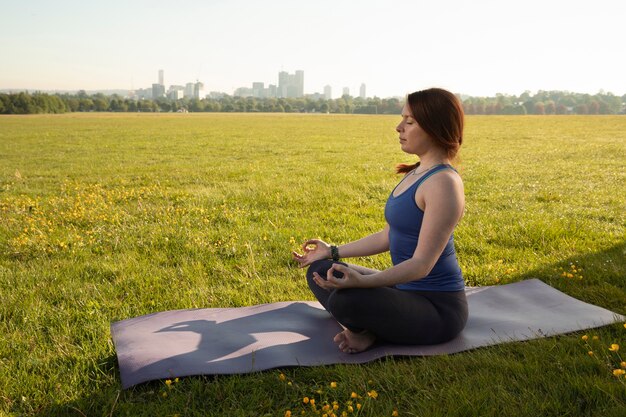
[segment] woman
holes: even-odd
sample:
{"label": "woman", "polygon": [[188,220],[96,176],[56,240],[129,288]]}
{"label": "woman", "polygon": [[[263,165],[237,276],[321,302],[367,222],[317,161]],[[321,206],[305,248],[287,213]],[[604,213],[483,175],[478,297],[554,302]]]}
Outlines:
{"label": "woman", "polygon": [[[292,253],[300,267],[309,266],[307,277],[309,286],[319,301],[345,329],[333,338],[343,352],[354,353],[368,349],[377,340],[400,344],[436,344],[451,340],[464,328],[468,314],[463,279],[454,248],[453,231],[462,216],[464,205],[463,182],[451,164],[462,142],[463,126],[463,112],[459,100],[447,90],[429,89],[409,94],[402,111],[402,120],[396,128],[402,151],[419,156],[419,162],[414,165],[399,165],[397,171],[406,174],[389,196],[385,208],[386,225],[383,230],[355,241],[336,247],[316,239],[307,240],[303,246],[304,254]],[[390,251],[393,267],[382,271],[336,262],[341,258],[359,257],[377,254]]]}

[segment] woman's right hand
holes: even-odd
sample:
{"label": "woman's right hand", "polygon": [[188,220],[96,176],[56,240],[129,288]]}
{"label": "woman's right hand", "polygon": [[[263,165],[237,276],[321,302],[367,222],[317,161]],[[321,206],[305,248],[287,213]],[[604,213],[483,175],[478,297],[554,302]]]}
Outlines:
{"label": "woman's right hand", "polygon": [[302,247],[304,253],[300,254],[294,251],[292,253],[293,259],[298,263],[300,268],[305,267],[318,260],[331,258],[331,250],[329,244],[319,239],[310,239],[305,242]]}

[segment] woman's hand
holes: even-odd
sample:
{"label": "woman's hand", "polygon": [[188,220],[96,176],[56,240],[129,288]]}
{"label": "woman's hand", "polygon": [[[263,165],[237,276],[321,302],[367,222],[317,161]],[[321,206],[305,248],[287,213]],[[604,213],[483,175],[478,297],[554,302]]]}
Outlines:
{"label": "woman's hand", "polygon": [[[316,284],[322,288],[329,290],[344,288],[361,288],[365,287],[364,275],[349,267],[335,262],[328,270],[326,280],[316,272],[313,273],[313,279]],[[341,278],[337,278],[337,276],[342,276]]]}
{"label": "woman's hand", "polygon": [[298,262],[300,268],[307,266],[317,260],[326,259],[331,257],[330,245],[321,240],[315,239],[310,239],[305,242],[302,247],[304,254],[299,254],[293,250],[292,256],[295,261]]}

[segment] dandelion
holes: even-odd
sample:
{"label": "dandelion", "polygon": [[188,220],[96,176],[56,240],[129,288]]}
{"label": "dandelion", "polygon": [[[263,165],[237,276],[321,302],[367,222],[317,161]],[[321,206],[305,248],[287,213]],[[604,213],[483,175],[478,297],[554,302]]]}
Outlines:
{"label": "dandelion", "polygon": [[623,326],[626,330],[626,323],[624,323]]}
{"label": "dandelion", "polygon": [[310,399],[310,404],[313,406],[315,406],[315,399]]}
{"label": "dandelion", "polygon": [[166,398],[168,394],[166,393],[168,392],[162,392],[162,394],[161,394],[163,398]]}
{"label": "dandelion", "polygon": [[291,417],[292,414],[290,410],[287,410],[284,415],[284,417]]}
{"label": "dandelion", "polygon": [[599,336],[595,335],[592,337],[592,340],[596,341],[599,340]]}
{"label": "dandelion", "polygon": [[285,381],[286,380],[286,376],[282,373],[280,373],[279,378],[281,381]]}
{"label": "dandelion", "polygon": [[378,393],[374,390],[372,390],[367,393],[368,397],[375,399],[378,397]]}
{"label": "dandelion", "polygon": [[357,403],[356,406],[357,410],[360,410],[362,407],[363,406],[359,403]]}
{"label": "dandelion", "polygon": [[358,397],[358,395],[354,392],[352,392],[350,396],[350,397],[354,399]]}
{"label": "dandelion", "polygon": [[626,361],[622,361],[620,364],[620,367],[626,369]]}
{"label": "dandelion", "polygon": [[330,385],[331,388],[335,388],[337,387],[337,383],[335,382],[331,382]]}
{"label": "dandelion", "polygon": [[339,407],[338,404],[333,404],[333,410],[336,411],[340,408]]}
{"label": "dandelion", "polygon": [[347,408],[348,412],[353,413],[354,411],[354,409],[350,404]]}
{"label": "dandelion", "polygon": [[619,345],[617,344],[611,344],[611,347],[610,345],[609,350],[613,352],[617,352],[619,349]]}
{"label": "dandelion", "polygon": [[589,337],[587,336],[589,335],[584,335],[580,338],[584,341],[587,341]]}
{"label": "dandelion", "polygon": [[174,382],[177,383],[179,383],[179,378],[177,378],[179,377],[175,378]]}
{"label": "dandelion", "polygon": [[304,396],[303,401],[304,404],[308,404],[310,401],[311,400],[307,397],[305,397]]}
{"label": "dandelion", "polygon": [[626,372],[622,369],[617,369],[613,370],[613,376],[619,377],[625,374]]}
{"label": "dandelion", "polygon": [[398,417],[399,415],[397,410],[395,409],[394,409],[391,415],[393,416],[391,417]]}
{"label": "dandelion", "polygon": [[169,388],[171,386],[172,382],[170,379],[167,379],[165,382],[165,383],[168,387]]}
{"label": "dandelion", "polygon": [[591,356],[595,355],[594,354],[594,352],[592,351],[588,351],[588,355]]}

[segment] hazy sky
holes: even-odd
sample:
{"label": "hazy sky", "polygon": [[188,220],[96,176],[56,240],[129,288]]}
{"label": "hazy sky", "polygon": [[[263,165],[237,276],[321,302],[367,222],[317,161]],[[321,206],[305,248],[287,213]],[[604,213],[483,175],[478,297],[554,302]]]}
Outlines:
{"label": "hazy sky", "polygon": [[231,92],[254,81],[277,84],[279,71],[305,70],[305,93],[322,92],[324,85],[331,84],[335,98],[346,85],[355,96],[361,83],[367,83],[367,96],[389,97],[436,85],[469,95],[520,94],[526,90],[563,90],[595,94],[601,89],[620,95],[626,93],[626,52],[625,43],[626,0],[397,0],[393,1],[295,0],[185,0],[175,1],[147,0],[32,0],[28,1],[0,0],[0,88],[57,89],[124,89],[148,87],[158,79],[158,69],[164,69],[166,86],[199,80],[205,83],[205,90]]}

